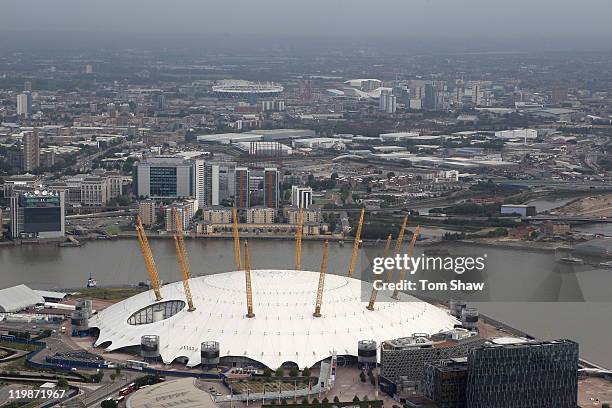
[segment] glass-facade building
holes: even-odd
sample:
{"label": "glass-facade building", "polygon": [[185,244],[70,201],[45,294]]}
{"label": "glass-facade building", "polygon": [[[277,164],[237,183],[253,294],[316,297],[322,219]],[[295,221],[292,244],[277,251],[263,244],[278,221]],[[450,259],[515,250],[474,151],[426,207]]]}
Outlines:
{"label": "glass-facade building", "polygon": [[167,157],[163,156],[151,158],[139,163],[135,167],[135,172],[134,179],[136,183],[136,190],[139,197],[150,198],[169,198],[190,197],[194,196],[195,189],[194,176],[195,171],[193,162],[174,157]]}
{"label": "glass-facade building", "polygon": [[577,391],[579,348],[577,343],[569,340],[557,340],[546,342],[525,342],[505,344],[490,344],[470,350],[468,356],[468,371],[466,391],[467,408],[577,408]]}

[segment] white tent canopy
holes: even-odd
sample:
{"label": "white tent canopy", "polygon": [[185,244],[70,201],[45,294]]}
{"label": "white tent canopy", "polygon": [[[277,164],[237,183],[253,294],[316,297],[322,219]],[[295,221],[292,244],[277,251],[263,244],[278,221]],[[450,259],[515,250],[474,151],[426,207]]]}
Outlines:
{"label": "white tent canopy", "polygon": [[44,303],[43,297],[35,291],[22,284],[15,286],[0,290],[0,312],[7,313],[15,312],[35,305]]}
{"label": "white tent canopy", "polygon": [[[301,367],[310,366],[328,357],[334,352],[340,355],[357,355],[358,341],[366,339],[381,341],[408,336],[414,333],[435,333],[453,328],[457,321],[444,310],[402,293],[399,301],[390,299],[388,294],[380,292],[374,312],[366,309],[369,292],[365,283],[357,279],[328,274],[326,278],[320,319],[313,316],[319,277],[319,272],[288,270],[253,270],[252,277],[254,318],[246,318],[245,271],[237,271],[198,277],[189,280],[196,310],[190,313],[186,307],[166,319],[146,324],[131,325],[128,320],[133,314],[155,304],[171,301],[185,301],[182,283],[177,282],[163,286],[161,290],[163,300],[156,303],[152,291],[139,294],[109,307],[90,319],[90,327],[99,327],[100,333],[96,345],[112,342],[106,349],[110,351],[130,346],[139,346],[143,335],[159,335],[159,349],[164,362],[169,363],[178,357],[187,357],[189,366],[200,365],[200,344],[205,341],[219,341],[220,355],[248,357],[274,368],[289,360]],[[364,301],[364,288],[368,293]]]}

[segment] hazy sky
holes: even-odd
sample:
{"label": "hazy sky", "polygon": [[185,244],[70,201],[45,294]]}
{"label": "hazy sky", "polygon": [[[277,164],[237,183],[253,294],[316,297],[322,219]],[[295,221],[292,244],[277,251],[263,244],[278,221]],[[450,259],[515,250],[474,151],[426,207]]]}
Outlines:
{"label": "hazy sky", "polygon": [[607,0],[0,0],[0,31],[27,31],[34,33],[69,31],[100,33],[129,33],[161,35],[198,35],[209,34],[251,37],[256,36],[301,37],[327,37],[331,41],[338,38],[373,39],[387,39],[395,41],[426,41],[430,39],[462,39],[476,43],[494,40],[519,43],[541,42],[559,47],[602,47],[612,41],[612,0]]}

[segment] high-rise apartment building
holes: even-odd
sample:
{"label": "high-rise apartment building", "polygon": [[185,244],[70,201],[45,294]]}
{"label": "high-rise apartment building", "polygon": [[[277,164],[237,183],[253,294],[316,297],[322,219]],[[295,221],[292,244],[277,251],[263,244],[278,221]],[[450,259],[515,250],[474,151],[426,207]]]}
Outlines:
{"label": "high-rise apartment building", "polygon": [[37,128],[33,131],[24,133],[22,141],[23,145],[23,171],[29,172],[39,167],[40,167],[40,157],[39,136]]}
{"label": "high-rise apartment building", "polygon": [[18,95],[17,98],[17,115],[25,118],[29,118],[32,113],[32,96],[30,92],[25,92]]}
{"label": "high-rise apartment building", "polygon": [[138,203],[138,215],[143,225],[148,226],[155,224],[156,220],[156,205],[155,201],[151,200],[145,200]]}
{"label": "high-rise apartment building", "polygon": [[275,209],[279,207],[279,171],[275,168],[266,168],[264,171],[264,178],[263,182],[264,194],[264,206],[268,208],[273,208]]}
{"label": "high-rise apartment building", "polygon": [[300,208],[308,208],[312,205],[313,199],[312,201],[313,191],[311,187],[292,186],[291,195],[291,203],[293,207]]}
{"label": "high-rise apartment building", "polygon": [[391,90],[382,90],[379,100],[379,110],[389,114],[395,113],[397,106],[397,98],[393,94]]}
{"label": "high-rise apartment building", "polygon": [[235,204],[236,208],[241,209],[246,209],[250,207],[250,172],[248,168],[242,167],[238,167],[235,169],[234,184],[234,194]]}

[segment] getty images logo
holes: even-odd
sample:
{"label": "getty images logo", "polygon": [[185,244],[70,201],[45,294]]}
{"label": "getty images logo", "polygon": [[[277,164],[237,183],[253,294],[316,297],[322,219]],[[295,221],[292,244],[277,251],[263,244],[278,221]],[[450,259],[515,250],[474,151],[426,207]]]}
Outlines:
{"label": "getty images logo", "polygon": [[398,254],[394,257],[377,257],[373,259],[373,266],[372,270],[375,275],[379,275],[392,270],[403,270],[413,276],[418,270],[425,271],[451,271],[459,275],[471,271],[481,271],[485,269],[486,254],[477,257],[467,256],[461,256],[455,257],[449,256],[445,257],[437,256],[430,257],[423,254],[419,256],[409,256],[406,254]]}

